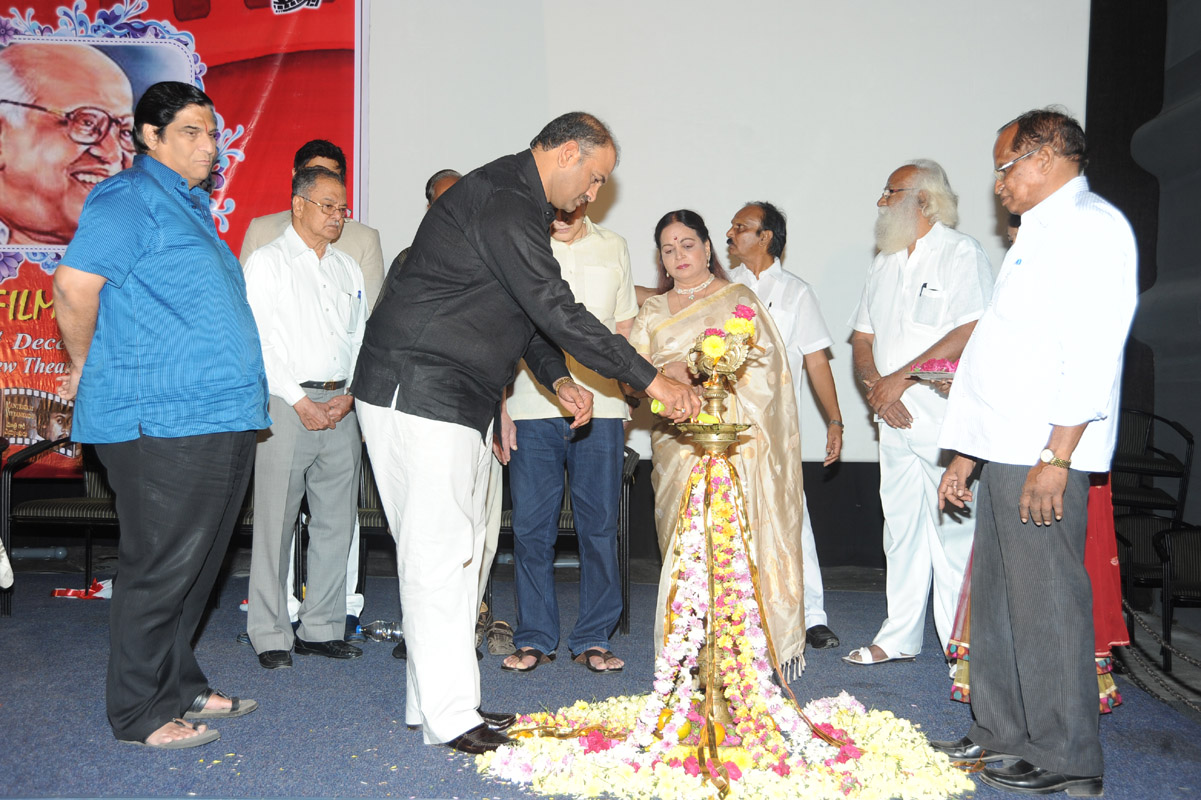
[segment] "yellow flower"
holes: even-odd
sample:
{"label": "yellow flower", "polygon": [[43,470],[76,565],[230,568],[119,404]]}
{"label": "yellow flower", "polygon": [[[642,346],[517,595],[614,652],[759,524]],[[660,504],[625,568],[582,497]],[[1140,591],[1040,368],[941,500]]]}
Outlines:
{"label": "yellow flower", "polygon": [[753,321],[735,317],[725,322],[724,328],[729,334],[750,337],[755,334],[755,326]]}
{"label": "yellow flower", "polygon": [[725,354],[727,347],[723,337],[713,335],[709,335],[703,340],[701,349],[704,354],[713,359],[719,359]]}

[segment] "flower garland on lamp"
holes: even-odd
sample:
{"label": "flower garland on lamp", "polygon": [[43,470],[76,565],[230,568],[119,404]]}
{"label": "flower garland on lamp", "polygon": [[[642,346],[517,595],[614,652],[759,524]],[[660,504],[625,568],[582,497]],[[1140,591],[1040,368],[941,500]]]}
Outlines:
{"label": "flower garland on lamp", "polygon": [[721,421],[726,387],[754,350],[754,310],[741,304],[721,329],[707,329],[698,336],[690,354],[690,370],[708,376],[703,385],[707,411],[692,422],[676,425],[706,449],[690,473],[679,513],[672,569],[675,587],[667,602],[664,639],[657,655],[651,694],[638,697],[619,697],[521,717],[509,734],[521,742],[477,757],[477,769],[502,779],[527,784],[540,793],[593,797],[603,793],[625,798],[826,798],[903,796],[914,798],[946,797],[974,787],[944,756],[930,749],[913,725],[886,712],[869,711],[847,694],[815,701],[802,710],[781,676],[782,689],[771,680],[780,670],[765,620],[740,480],[725,451],[749,425]]}

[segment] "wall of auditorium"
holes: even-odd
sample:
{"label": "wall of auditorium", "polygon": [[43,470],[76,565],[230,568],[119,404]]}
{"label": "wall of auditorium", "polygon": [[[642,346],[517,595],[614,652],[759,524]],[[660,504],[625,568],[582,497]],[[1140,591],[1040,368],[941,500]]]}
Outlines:
{"label": "wall of auditorium", "polygon": [[[989,4],[934,0],[918,4],[883,0],[831,3],[814,0],[679,3],[614,0],[591,6],[530,0],[442,2],[366,2],[363,23],[368,26],[364,96],[365,182],[360,216],[381,231],[386,261],[409,244],[424,211],[423,185],[430,174],[445,166],[467,171],[500,155],[521,150],[545,122],[566,110],[589,109],[610,123],[622,147],[622,162],[591,212],[595,220],[627,237],[638,283],[655,282],[653,227],[663,212],[685,206],[701,212],[719,239],[744,201],[766,199],[782,207],[790,222],[785,267],[814,284],[835,342],[832,360],[846,426],[845,460],[876,461],[876,434],[866,405],[852,378],[848,321],[857,303],[871,257],[875,203],[890,171],[908,159],[927,156],[943,163],[960,198],[961,229],[981,241],[997,269],[1003,255],[1004,213],[992,196],[991,150],[997,127],[1026,109],[1058,102],[1083,120],[1089,31],[1089,0],[1016,0]],[[802,406],[804,455],[820,461],[825,427],[811,398]],[[650,440],[635,435],[633,445],[648,457]]]}

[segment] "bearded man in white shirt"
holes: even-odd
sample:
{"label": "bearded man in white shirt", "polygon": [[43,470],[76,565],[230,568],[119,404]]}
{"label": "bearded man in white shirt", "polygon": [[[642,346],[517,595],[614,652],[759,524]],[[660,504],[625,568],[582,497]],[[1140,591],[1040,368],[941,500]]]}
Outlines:
{"label": "bearded man in white shirt", "polygon": [[[292,176],[292,223],[279,238],[251,253],[244,268],[248,299],[259,330],[268,382],[271,425],[257,444],[254,492],[255,519],[249,590],[247,632],[264,669],[290,668],[293,643],[297,654],[346,659],[360,657],[363,651],[343,640],[346,611],[346,564],[357,519],[361,437],[351,394],[347,390],[362,343],[368,310],[362,271],[354,260],[332,244],[341,234],[346,206],[346,191],[341,174],[322,167],[303,167]],[[290,622],[287,598],[294,530],[302,498],[307,495],[309,512],[308,580],[295,634]]]}
{"label": "bearded man in white shirt", "polygon": [[883,536],[887,567],[886,585],[888,616],[870,646],[858,648],[843,659],[862,666],[912,658],[921,651],[928,600],[933,586],[933,611],[938,636],[944,652],[952,629],[957,601],[971,549],[974,521],[970,513],[942,513],[936,489],[947,459],[937,443],[947,401],[930,383],[909,377],[910,366],[932,359],[957,360],[991,296],[992,276],[989,260],[976,240],[953,229],[958,222],[957,199],[941,166],[930,160],[916,160],[897,169],[889,177],[878,203],[876,242],[879,252],[870,268],[860,304],[851,321],[854,374],[868,388],[867,399],[879,421],[880,495],[885,522]]}
{"label": "bearded man in white shirt", "polygon": [[[785,249],[787,233],[785,217],[771,202],[748,203],[736,214],[727,233],[727,243],[731,257],[741,263],[730,270],[730,279],[751,289],[768,309],[785,343],[799,413],[803,383],[802,368],[807,374],[827,420],[827,433],[824,466],[829,466],[841,456],[843,424],[833,377],[826,351],[833,343],[821,313],[816,296],[809,284],[797,276],[784,270],[780,260]],[[827,624],[820,566],[806,497],[803,506],[801,539],[803,559],[806,643],[816,649],[837,648],[841,642]]]}
{"label": "bearded man in white shirt", "polygon": [[[983,768],[982,781],[1007,791],[1095,796],[1103,794],[1090,580],[1083,565],[1087,517],[1088,473],[1108,471],[1116,439],[1123,352],[1137,300],[1137,252],[1131,226],[1119,211],[1087,188],[1084,132],[1075,120],[1055,109],[1030,111],[1002,128],[993,149],[995,190],[1008,212],[1021,215],[1021,234],[1008,252],[997,280],[993,302],[975,329],[953,386],[940,444],[959,452],[940,481],[940,501],[958,507],[975,495],[978,513],[972,582],[971,701],[974,723],[964,739],[931,743],[956,760],[985,762],[1019,758],[1012,766]],[[974,493],[966,488],[967,478],[981,461],[984,467]]]}

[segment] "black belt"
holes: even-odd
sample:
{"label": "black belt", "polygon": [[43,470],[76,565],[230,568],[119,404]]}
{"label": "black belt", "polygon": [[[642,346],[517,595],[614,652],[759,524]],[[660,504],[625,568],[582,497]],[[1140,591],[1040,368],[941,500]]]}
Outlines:
{"label": "black belt", "polygon": [[301,388],[310,389],[335,390],[343,388],[346,384],[346,380],[340,380],[338,381],[307,381],[299,384]]}

